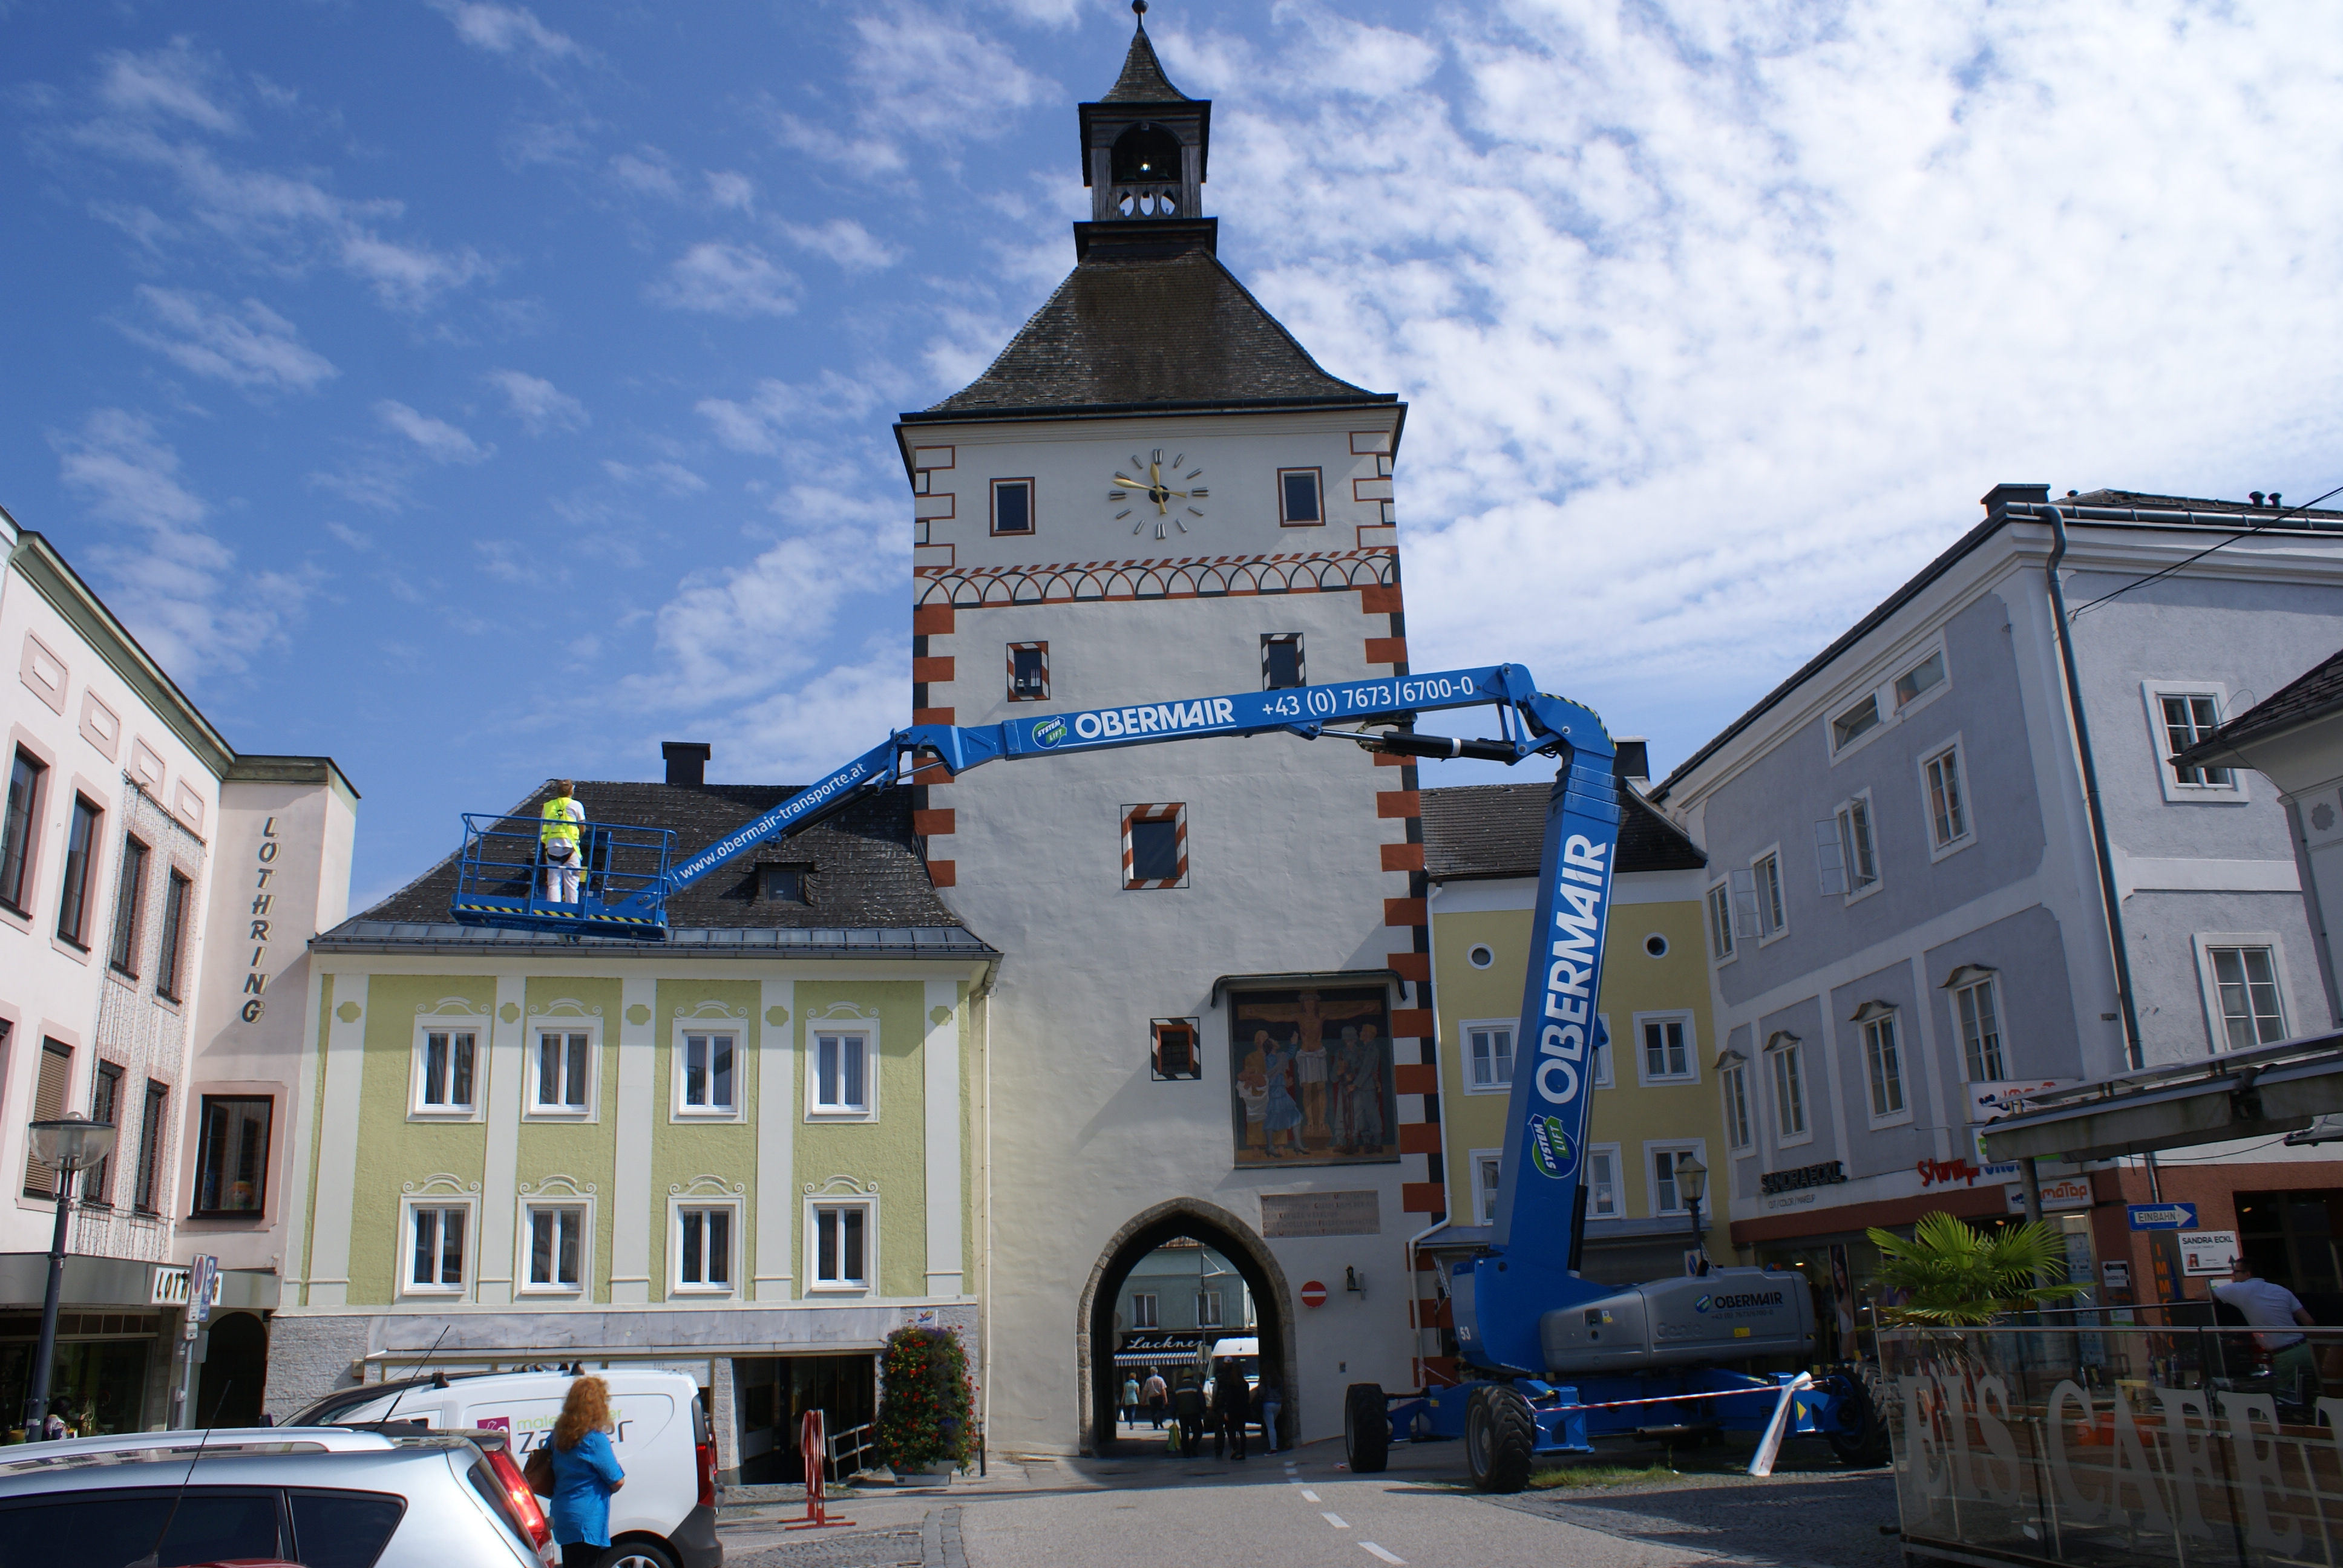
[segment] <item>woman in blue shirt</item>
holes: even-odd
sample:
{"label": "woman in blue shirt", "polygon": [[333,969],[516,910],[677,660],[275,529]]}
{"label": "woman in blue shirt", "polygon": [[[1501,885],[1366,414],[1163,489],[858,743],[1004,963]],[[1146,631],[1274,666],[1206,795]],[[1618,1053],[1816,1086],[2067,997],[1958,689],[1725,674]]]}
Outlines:
{"label": "woman in blue shirt", "polygon": [[580,1377],[571,1384],[554,1431],[550,1452],[556,1483],[549,1501],[553,1540],[562,1547],[564,1568],[591,1568],[609,1547],[608,1498],[624,1484],[624,1473],[617,1461],[608,1434],[612,1427],[607,1385],[599,1377]]}

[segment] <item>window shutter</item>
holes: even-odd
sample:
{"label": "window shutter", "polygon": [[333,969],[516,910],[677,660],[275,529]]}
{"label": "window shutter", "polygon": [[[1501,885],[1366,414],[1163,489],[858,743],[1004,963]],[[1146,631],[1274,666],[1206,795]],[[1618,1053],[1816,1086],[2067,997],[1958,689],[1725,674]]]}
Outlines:
{"label": "window shutter", "polygon": [[1730,879],[1734,934],[1739,939],[1756,939],[1760,934],[1755,869],[1745,868],[1730,871]]}
{"label": "window shutter", "polygon": [[1845,853],[1841,836],[1839,819],[1835,818],[1815,823],[1815,844],[1822,894],[1845,896],[1848,890]]}
{"label": "window shutter", "polygon": [[[72,1069],[72,1051],[53,1041],[45,1041],[39,1064],[32,1121],[55,1120],[64,1115],[66,1093]],[[54,1173],[49,1167],[28,1155],[24,1183],[25,1196],[50,1197],[55,1192]]]}

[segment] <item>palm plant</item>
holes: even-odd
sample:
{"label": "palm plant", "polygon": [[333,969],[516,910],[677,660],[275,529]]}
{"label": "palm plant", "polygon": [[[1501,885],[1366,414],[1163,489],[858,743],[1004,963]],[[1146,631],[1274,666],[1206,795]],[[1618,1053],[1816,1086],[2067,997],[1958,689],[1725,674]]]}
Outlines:
{"label": "palm plant", "polygon": [[1866,1233],[1883,1255],[1877,1276],[1880,1284],[1905,1292],[1903,1303],[1878,1309],[1883,1321],[1892,1326],[1982,1327],[1999,1315],[2079,1295],[2085,1287],[2070,1282],[2045,1283],[2045,1278],[2063,1279],[2067,1270],[2062,1231],[2045,1222],[2015,1223],[1989,1235],[1941,1211],[1921,1217],[1909,1241],[1885,1229],[1872,1228]]}

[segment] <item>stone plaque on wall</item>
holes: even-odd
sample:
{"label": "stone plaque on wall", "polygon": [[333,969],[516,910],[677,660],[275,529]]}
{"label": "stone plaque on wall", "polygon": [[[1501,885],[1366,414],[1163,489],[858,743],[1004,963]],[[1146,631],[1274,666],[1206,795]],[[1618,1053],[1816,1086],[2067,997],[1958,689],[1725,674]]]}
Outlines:
{"label": "stone plaque on wall", "polygon": [[1318,1237],[1380,1234],[1379,1195],[1373,1191],[1262,1194],[1262,1232],[1265,1237]]}

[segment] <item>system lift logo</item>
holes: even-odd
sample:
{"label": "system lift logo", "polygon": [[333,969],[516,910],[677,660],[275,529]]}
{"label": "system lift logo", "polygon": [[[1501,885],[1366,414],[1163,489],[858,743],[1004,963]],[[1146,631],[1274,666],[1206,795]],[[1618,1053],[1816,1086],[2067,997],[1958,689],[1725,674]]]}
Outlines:
{"label": "system lift logo", "polygon": [[1056,747],[1067,737],[1068,729],[1062,719],[1052,717],[1035,723],[1032,733],[1035,742],[1045,749]]}
{"label": "system lift logo", "polygon": [[1527,1124],[1527,1142],[1534,1165],[1544,1175],[1551,1179],[1564,1179],[1574,1167],[1574,1154],[1570,1135],[1561,1117],[1533,1112]]}
{"label": "system lift logo", "polygon": [[1694,1305],[1697,1312],[1705,1313],[1710,1310],[1712,1303],[1712,1298],[1707,1295],[1703,1295],[1695,1299]]}

